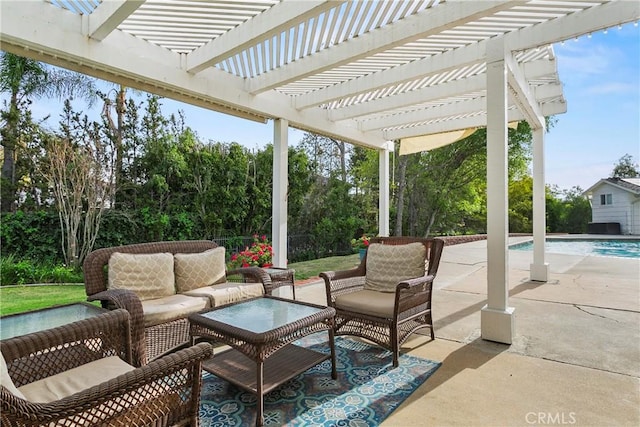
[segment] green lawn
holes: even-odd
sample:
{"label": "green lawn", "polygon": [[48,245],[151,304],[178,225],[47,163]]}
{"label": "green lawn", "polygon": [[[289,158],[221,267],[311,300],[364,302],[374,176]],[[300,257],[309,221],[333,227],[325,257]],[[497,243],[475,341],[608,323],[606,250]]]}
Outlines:
{"label": "green lawn", "polygon": [[[50,306],[86,300],[86,296],[83,285],[73,285],[22,286],[10,287],[0,287],[0,315],[4,315],[33,310]],[[333,257],[290,264],[289,267],[296,270],[296,280],[301,280],[316,276],[323,271],[348,269],[356,266],[359,262],[358,254],[345,256]]]}

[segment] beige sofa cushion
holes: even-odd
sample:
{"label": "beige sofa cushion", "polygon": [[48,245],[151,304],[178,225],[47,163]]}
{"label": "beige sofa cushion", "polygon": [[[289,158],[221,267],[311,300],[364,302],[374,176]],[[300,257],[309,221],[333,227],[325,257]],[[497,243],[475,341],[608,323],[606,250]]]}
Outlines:
{"label": "beige sofa cushion", "polygon": [[186,317],[190,314],[203,310],[210,307],[209,300],[207,296],[189,296],[181,294],[178,294],[160,298],[142,301],[144,324],[147,327]]}
{"label": "beige sofa cushion", "polygon": [[69,370],[25,385],[19,388],[27,400],[34,402],[46,403],[56,401],[107,381],[127,372],[134,370],[132,366],[123,361],[118,356],[112,356],[91,362]]}
{"label": "beige sofa cushion", "polygon": [[394,293],[366,290],[362,290],[343,295],[338,296],[335,301],[335,306],[340,309],[385,318],[392,318],[394,313],[395,295]]}
{"label": "beige sofa cushion", "polygon": [[236,283],[229,282],[201,288],[186,292],[186,295],[208,297],[212,307],[217,307],[226,304],[239,301],[250,298],[262,296],[264,293],[264,288],[262,283]]}
{"label": "beige sofa cushion", "polygon": [[164,297],[175,294],[174,262],[172,253],[134,254],[116,252],[110,256],[108,268],[108,287],[114,289],[128,289],[133,291],[141,300],[145,300]]}
{"label": "beige sofa cushion", "polygon": [[367,250],[366,267],[365,289],[382,292],[395,292],[396,287],[399,282],[409,279],[424,276],[425,270],[426,248],[421,242],[399,245],[387,245],[375,243],[370,245]]}
{"label": "beige sofa cushion", "polygon": [[0,384],[6,388],[6,389],[17,397],[25,399],[25,396],[15,386],[12,379],[10,378],[7,365],[3,355],[0,352]]}
{"label": "beige sofa cushion", "polygon": [[174,267],[175,273],[176,291],[180,293],[226,281],[225,248],[222,246],[199,253],[179,253],[174,255]]}

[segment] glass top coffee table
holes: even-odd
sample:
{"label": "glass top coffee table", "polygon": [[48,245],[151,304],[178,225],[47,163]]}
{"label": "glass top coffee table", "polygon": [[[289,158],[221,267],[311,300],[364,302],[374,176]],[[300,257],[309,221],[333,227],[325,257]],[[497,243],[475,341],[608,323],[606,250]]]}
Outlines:
{"label": "glass top coffee table", "polygon": [[[189,316],[192,342],[200,338],[221,342],[231,346],[231,349],[218,354],[203,363],[203,369],[244,389],[257,395],[256,425],[263,425],[263,395],[302,372],[330,358],[332,365],[332,379],[337,378],[333,329],[335,309],[276,297],[266,296],[231,304],[195,314]],[[322,353],[293,344],[297,339],[321,331],[329,331],[329,354]]]}
{"label": "glass top coffee table", "polygon": [[82,320],[107,312],[107,310],[95,305],[84,302],[78,302],[62,305],[54,306],[32,311],[2,316],[0,319],[0,339],[5,339],[28,334]]}

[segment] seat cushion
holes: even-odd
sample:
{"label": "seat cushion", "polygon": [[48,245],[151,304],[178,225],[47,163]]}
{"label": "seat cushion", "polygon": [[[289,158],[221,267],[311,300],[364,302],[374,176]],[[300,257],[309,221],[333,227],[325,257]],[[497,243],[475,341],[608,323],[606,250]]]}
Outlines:
{"label": "seat cushion", "polygon": [[145,327],[152,326],[178,319],[186,317],[190,314],[203,310],[210,307],[209,300],[206,296],[189,296],[181,294],[177,294],[161,298],[142,301],[144,317],[144,323]]}
{"label": "seat cushion", "polygon": [[15,386],[12,379],[10,378],[7,365],[3,355],[0,352],[0,384],[6,388],[6,389],[17,397],[25,399],[25,397]]}
{"label": "seat cushion", "polygon": [[114,252],[110,257],[108,267],[108,287],[114,289],[130,289],[142,300],[159,298],[175,294],[174,263],[173,255],[169,253],[134,254]]}
{"label": "seat cushion", "polygon": [[382,292],[395,292],[397,284],[402,281],[413,278],[424,276],[425,272],[426,248],[421,242],[399,245],[371,244],[367,250],[366,261],[366,275],[364,289]]}
{"label": "seat cushion", "polygon": [[262,296],[264,293],[264,288],[262,283],[237,283],[227,282],[192,290],[186,293],[186,295],[195,296],[205,296],[209,298],[212,307],[217,307],[226,304],[243,300],[250,298]]}
{"label": "seat cushion", "polygon": [[190,254],[180,253],[174,255],[174,264],[176,287],[177,294],[218,283],[226,282],[225,247],[218,247],[203,252]]}
{"label": "seat cushion", "polygon": [[127,372],[134,370],[134,368],[116,356],[112,356],[91,362],[69,370],[25,385],[18,388],[28,401],[44,403],[52,402],[74,394],[107,381]]}
{"label": "seat cushion", "polygon": [[335,301],[335,306],[337,310],[345,310],[383,318],[392,318],[394,313],[395,293],[373,291],[369,290],[362,290],[343,295],[338,296]]}

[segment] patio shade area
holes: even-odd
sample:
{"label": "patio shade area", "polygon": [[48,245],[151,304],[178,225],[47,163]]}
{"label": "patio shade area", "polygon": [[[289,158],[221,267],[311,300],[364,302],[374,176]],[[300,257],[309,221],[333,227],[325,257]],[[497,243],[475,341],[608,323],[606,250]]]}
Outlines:
{"label": "patio shade area", "polygon": [[487,126],[487,213],[488,299],[482,315],[482,338],[511,344],[514,330],[514,309],[508,306],[508,206],[507,123],[525,121],[531,126],[533,153],[533,216],[534,258],[530,269],[532,281],[547,282],[548,266],[544,258],[545,210],[544,150],[545,118],[567,111],[552,44],[640,19],[640,2],[623,0],[603,1],[530,0],[526,1],[417,0],[199,0],[37,0],[29,1],[3,0],[0,4],[0,41],[2,50],[190,104],[260,122],[274,121],[272,231],[275,267],[285,267],[287,256],[287,131],[289,126],[380,151],[378,233],[389,236],[389,155],[395,141],[405,141],[428,135],[431,146],[413,147],[414,152],[455,140],[451,133]]}

